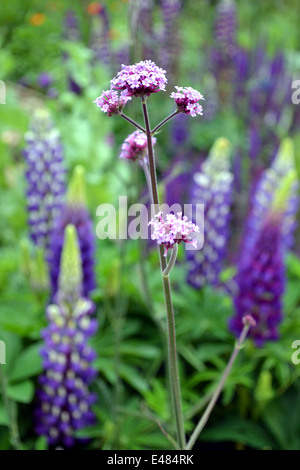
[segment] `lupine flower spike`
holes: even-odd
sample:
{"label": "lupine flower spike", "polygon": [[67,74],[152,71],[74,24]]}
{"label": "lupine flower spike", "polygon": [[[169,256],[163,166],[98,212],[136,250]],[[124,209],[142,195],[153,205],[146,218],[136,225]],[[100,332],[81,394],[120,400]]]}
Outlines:
{"label": "lupine flower spike", "polygon": [[[251,212],[246,226],[244,243],[241,256],[245,261],[250,251],[251,245],[255,241],[255,236],[260,230],[262,224],[272,205],[276,191],[286,176],[295,170],[294,147],[292,140],[287,138],[282,143],[271,167],[264,172],[259,180],[251,202]],[[291,249],[294,241],[294,232],[297,225],[296,216],[299,206],[299,198],[298,193],[299,183],[295,179],[292,185],[292,189],[287,200],[286,208],[283,214],[282,228],[283,232],[284,242],[285,249]]]}
{"label": "lupine flower spike", "polygon": [[35,244],[42,248],[47,250],[54,220],[61,213],[65,191],[65,170],[63,162],[63,151],[59,131],[52,124],[48,112],[42,109],[36,111],[33,117],[30,130],[25,135],[26,146],[23,153],[26,162],[27,196],[27,201],[30,231],[31,238]]}
{"label": "lupine flower spike", "polygon": [[59,282],[59,290],[53,304],[47,306],[47,317],[50,325],[43,331],[44,345],[41,352],[43,360],[44,373],[39,378],[40,387],[37,397],[38,401],[35,413],[35,427],[37,434],[46,436],[50,446],[72,447],[80,441],[75,436],[76,431],[94,422],[94,416],[91,407],[95,400],[95,396],[91,394],[88,388],[96,373],[91,364],[96,355],[88,343],[89,337],[94,334],[96,327],[96,322],[91,316],[94,311],[94,304],[81,296],[82,286],[82,279],[81,256],[75,226],[69,225],[66,227]]}
{"label": "lupine flower spike", "polygon": [[215,143],[207,159],[202,165],[200,172],[195,173],[194,180],[191,190],[191,202],[196,209],[198,204],[204,204],[204,245],[201,251],[187,251],[187,257],[190,267],[187,280],[193,287],[198,288],[202,287],[206,284],[217,284],[226,253],[226,249],[229,233],[229,220],[230,208],[232,200],[232,191],[233,175],[230,170],[230,144],[228,140],[220,137]]}
{"label": "lupine flower spike", "polygon": [[197,238],[190,238],[190,234],[194,232],[199,232],[199,227],[190,221],[186,216],[182,216],[181,212],[177,213],[177,217],[175,214],[167,214],[165,220],[163,217],[162,212],[158,212],[149,223],[153,229],[151,236],[152,240],[156,240],[157,244],[164,245],[165,251],[164,255],[166,258],[168,250],[173,248],[174,244],[179,244],[183,242],[190,243],[196,248],[197,246]]}
{"label": "lupine flower spike", "polygon": [[62,250],[65,227],[70,223],[76,226],[79,241],[83,275],[83,295],[86,296],[95,288],[94,265],[95,237],[91,219],[88,211],[86,205],[84,174],[84,170],[82,166],[77,166],[74,171],[69,187],[66,204],[60,217],[56,220],[50,242],[49,255],[49,263],[52,288],[52,299],[58,290],[58,283],[60,259]]}
{"label": "lupine flower spike", "polygon": [[238,336],[242,329],[242,318],[246,315],[252,315],[257,325],[251,329],[250,334],[257,346],[262,346],[266,341],[279,339],[278,327],[282,319],[282,296],[285,290],[286,280],[284,262],[285,246],[283,229],[284,225],[284,216],[296,177],[296,173],[292,170],[282,181],[278,188],[274,193],[274,199],[261,223],[258,231],[253,231],[249,235],[253,240],[247,244],[248,256],[242,259],[236,281],[239,289],[234,301],[236,313],[229,323],[230,329]]}

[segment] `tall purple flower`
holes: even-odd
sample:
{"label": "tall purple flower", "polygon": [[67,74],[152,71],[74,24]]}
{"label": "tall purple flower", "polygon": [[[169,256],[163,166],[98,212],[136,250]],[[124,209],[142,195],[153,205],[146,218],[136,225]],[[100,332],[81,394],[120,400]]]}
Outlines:
{"label": "tall purple flower", "polygon": [[95,242],[94,232],[92,222],[88,211],[86,207],[84,181],[84,169],[79,166],[74,169],[74,174],[70,183],[66,204],[65,204],[61,215],[56,219],[50,241],[49,254],[49,264],[52,289],[52,299],[56,294],[58,290],[59,269],[63,243],[65,227],[69,224],[73,224],[77,230],[81,256],[83,275],[83,294],[86,298],[91,290],[95,288],[94,260]]}
{"label": "tall purple flower", "polygon": [[[293,142],[289,139],[285,139],[281,145],[274,161],[270,168],[264,171],[258,182],[251,202],[250,215],[246,227],[244,241],[241,256],[241,260],[246,259],[251,251],[251,246],[254,242],[255,236],[261,229],[261,227],[272,205],[276,191],[286,176],[295,170],[294,155],[294,147]],[[283,244],[285,249],[291,249],[294,239],[294,232],[297,225],[296,216],[299,206],[298,183],[295,179],[292,184],[292,189],[287,200],[286,208],[282,215]]]}
{"label": "tall purple flower", "polygon": [[159,60],[163,67],[172,75],[176,75],[176,65],[178,62],[177,58],[179,53],[180,46],[179,27],[179,17],[182,5],[182,0],[162,0],[161,3],[163,26],[162,42],[163,46],[159,48],[160,52]]}
{"label": "tall purple flower", "polygon": [[76,431],[94,422],[94,416],[91,407],[95,400],[95,396],[90,392],[88,387],[96,373],[91,364],[96,357],[95,353],[88,343],[88,339],[93,335],[96,329],[96,322],[91,316],[94,311],[94,304],[81,296],[82,286],[82,273],[80,253],[76,232],[76,228],[72,225],[67,225],[65,232],[59,279],[59,289],[53,303],[47,307],[47,317],[49,324],[42,334],[44,343],[41,353],[43,360],[44,373],[40,376],[39,381],[40,386],[37,395],[38,402],[35,411],[35,429],[37,434],[46,436],[50,446],[61,445],[65,447],[73,447],[78,441],[75,436]]}
{"label": "tall purple flower", "polygon": [[282,319],[282,295],[285,289],[285,274],[283,258],[283,251],[281,231],[281,218],[271,214],[264,222],[260,231],[255,238],[250,255],[247,259],[247,263],[240,267],[236,280],[239,290],[234,302],[236,313],[229,323],[230,328],[238,337],[243,327],[242,318],[246,315],[250,314],[256,320],[256,326],[250,330],[250,336],[254,339],[257,346],[262,346],[265,341],[278,339],[278,326]]}
{"label": "tall purple flower", "polygon": [[198,211],[197,205],[204,204],[204,244],[202,250],[196,251],[187,251],[187,258],[189,265],[189,270],[187,280],[194,288],[200,288],[207,284],[214,284],[218,282],[219,276],[225,256],[229,232],[229,218],[232,199],[232,189],[233,175],[230,171],[230,144],[226,139],[220,138],[215,143],[206,161],[202,164],[200,172],[195,173],[194,177],[194,181],[191,188],[191,202],[194,208]]}
{"label": "tall purple flower", "polygon": [[32,121],[30,130],[25,134],[26,146],[23,153],[26,163],[26,169],[27,189],[26,193],[29,219],[30,233],[32,239],[35,244],[42,248],[47,249],[55,218],[61,213],[65,191],[65,171],[63,161],[63,151],[59,131],[52,124],[48,114],[45,110],[40,110],[35,113]]}
{"label": "tall purple flower", "polygon": [[[274,190],[272,202],[268,205],[260,224],[256,230],[249,231],[246,237],[251,239],[246,244],[247,256],[242,257],[239,264],[239,268],[236,280],[238,291],[234,299],[235,315],[229,322],[230,328],[237,336],[241,330],[243,316],[251,314],[256,322],[256,327],[251,330],[251,335],[258,346],[262,346],[265,341],[278,339],[278,326],[282,319],[282,296],[284,292],[286,283],[284,263],[284,256],[286,252],[286,242],[284,230],[286,222],[286,214],[296,178],[296,172],[292,169],[283,177]],[[256,204],[260,213],[260,198],[257,196]],[[262,195],[261,188],[257,188],[258,194]],[[256,213],[255,206],[252,211]],[[249,221],[254,221],[252,216]]]}
{"label": "tall purple flower", "polygon": [[232,66],[232,62],[237,48],[236,39],[237,22],[236,15],[236,6],[234,0],[221,0],[217,6],[215,24],[215,48],[213,51],[213,57],[217,74],[218,77],[220,72],[224,69]]}
{"label": "tall purple flower", "polygon": [[98,63],[108,65],[111,63],[111,53],[109,39],[109,34],[110,24],[107,10],[105,6],[101,5],[98,15],[94,15],[92,19],[90,43],[93,54],[93,63]]}

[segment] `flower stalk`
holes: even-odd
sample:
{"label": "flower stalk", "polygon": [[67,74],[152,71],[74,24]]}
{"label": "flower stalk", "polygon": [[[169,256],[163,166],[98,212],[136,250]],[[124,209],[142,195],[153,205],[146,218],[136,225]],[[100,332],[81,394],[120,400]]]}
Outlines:
{"label": "flower stalk", "polygon": [[[176,340],[175,321],[171,293],[171,288],[169,276],[164,276],[164,271],[166,270],[167,266],[166,260],[164,256],[164,250],[162,245],[158,245],[159,256],[164,292],[165,302],[167,314],[168,351],[169,367],[171,386],[172,399],[176,424],[177,436],[177,440],[181,449],[185,449],[186,444],[184,426],[179,378],[177,357]],[[155,212],[159,212],[159,200],[156,173],[156,166],[152,143],[152,136],[146,101],[144,95],[141,99],[147,138],[150,175],[152,198],[155,208]]]}
{"label": "flower stalk", "polygon": [[191,450],[207,422],[223,388],[225,383],[232,368],[236,358],[243,345],[246,338],[249,330],[251,326],[255,326],[255,322],[252,317],[248,315],[249,316],[244,317],[244,326],[242,331],[235,345],[234,349],[224,372],[219,383],[214,392],[201,418],[187,444],[184,450]]}

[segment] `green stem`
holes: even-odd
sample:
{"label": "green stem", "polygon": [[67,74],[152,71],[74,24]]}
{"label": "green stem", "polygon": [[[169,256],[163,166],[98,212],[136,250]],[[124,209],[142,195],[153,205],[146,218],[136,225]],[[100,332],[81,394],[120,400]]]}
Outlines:
{"label": "green stem", "polygon": [[[186,441],[185,442],[184,424],[181,399],[177,358],[176,342],[175,321],[171,295],[170,277],[164,277],[163,273],[166,268],[166,260],[164,256],[164,250],[162,245],[158,246],[161,271],[163,283],[165,301],[167,316],[168,348],[169,368],[173,406],[176,424],[177,436],[177,440],[181,449],[185,449]],[[151,187],[152,198],[156,214],[159,210],[159,199],[158,195],[156,171],[155,159],[153,150],[150,124],[145,97],[142,97],[142,105],[147,137],[149,163]]]}
{"label": "green stem", "polygon": [[181,112],[177,110],[168,116],[155,127],[151,132],[152,136],[153,135],[166,123],[178,114]]}
{"label": "green stem", "polygon": [[237,356],[243,344],[249,330],[250,326],[249,324],[245,324],[238,340],[235,345],[235,347],[220,381],[211,398],[205,411],[195,429],[185,449],[187,450],[191,450],[207,422],[212,411],[217,401],[222,390],[226,380],[231,370]]}
{"label": "green stem", "polygon": [[120,113],[120,116],[132,124],[137,128],[143,132],[145,133],[146,132],[144,128],[141,126],[135,121],[129,117],[124,114],[125,113]]}
{"label": "green stem", "polygon": [[22,446],[20,441],[17,422],[16,416],[15,403],[10,403],[9,399],[6,392],[6,382],[5,377],[3,373],[1,365],[0,366],[0,382],[3,400],[6,411],[8,418],[8,424],[11,443],[15,450],[21,450]]}
{"label": "green stem", "polygon": [[163,272],[163,276],[165,277],[169,276],[170,273],[174,266],[176,262],[178,251],[178,244],[174,244],[170,258],[166,268],[165,268]]}

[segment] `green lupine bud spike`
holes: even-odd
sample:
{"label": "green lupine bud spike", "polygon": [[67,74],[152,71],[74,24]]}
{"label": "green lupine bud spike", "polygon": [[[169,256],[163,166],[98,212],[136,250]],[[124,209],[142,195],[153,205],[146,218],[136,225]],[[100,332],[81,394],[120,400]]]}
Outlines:
{"label": "green lupine bud spike", "polygon": [[209,168],[212,173],[216,171],[228,171],[230,166],[230,160],[229,158],[231,150],[231,144],[227,138],[221,137],[216,139],[210,151],[208,159],[204,162],[203,167],[204,170]]}
{"label": "green lupine bud spike", "polygon": [[31,270],[30,281],[33,289],[38,292],[46,292],[49,288],[49,280],[48,267],[45,261],[44,250],[41,248],[36,248],[36,256],[34,260],[31,264]]}
{"label": "green lupine bud spike", "polygon": [[74,168],[72,177],[68,189],[67,200],[69,204],[77,206],[86,206],[86,198],[85,175],[85,170],[83,166],[79,165]]}
{"label": "green lupine bud spike", "polygon": [[295,162],[294,158],[295,152],[294,143],[292,139],[290,138],[286,138],[284,139],[283,139],[278,150],[278,152],[276,158],[276,165],[278,165],[281,167],[294,167]]}
{"label": "green lupine bud spike", "polygon": [[74,225],[70,224],[65,227],[63,250],[62,250],[60,266],[59,285],[59,290],[58,290],[60,299],[71,303],[77,301],[80,297],[82,289],[82,276],[81,255],[78,240],[76,228]]}
{"label": "green lupine bud spike", "polygon": [[280,185],[275,194],[275,195],[273,203],[273,210],[276,212],[283,212],[286,208],[290,197],[292,192],[294,183],[297,181],[297,175],[295,170],[291,170],[283,179]]}

